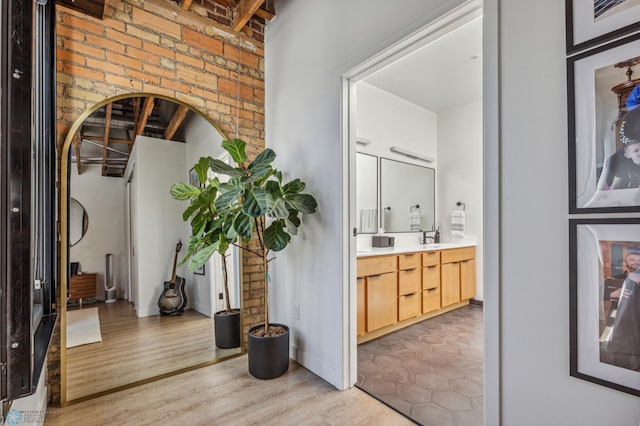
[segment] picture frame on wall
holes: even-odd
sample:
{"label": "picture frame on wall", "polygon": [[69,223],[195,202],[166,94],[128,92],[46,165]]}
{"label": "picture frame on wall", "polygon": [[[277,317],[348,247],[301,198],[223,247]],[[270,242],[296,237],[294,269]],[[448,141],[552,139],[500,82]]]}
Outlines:
{"label": "picture frame on wall", "polygon": [[570,376],[582,379],[634,395],[640,396],[640,318],[638,314],[640,307],[640,218],[621,218],[601,219],[570,219],[570,293]]}
{"label": "picture frame on wall", "polygon": [[567,56],[624,36],[640,30],[640,1],[636,0],[565,0],[566,38],[566,44]]}
{"label": "picture frame on wall", "polygon": [[[640,212],[640,163],[640,158],[634,158],[632,152],[635,147],[624,138],[621,132],[629,111],[638,105],[628,104],[632,97],[637,104],[639,91],[633,92],[640,83],[640,34],[635,34],[626,38],[567,59],[569,170],[569,213]],[[626,126],[626,136],[630,135],[631,126]]]}
{"label": "picture frame on wall", "polygon": [[205,270],[205,265],[203,264],[201,268],[198,269],[193,272],[196,275],[206,275]]}

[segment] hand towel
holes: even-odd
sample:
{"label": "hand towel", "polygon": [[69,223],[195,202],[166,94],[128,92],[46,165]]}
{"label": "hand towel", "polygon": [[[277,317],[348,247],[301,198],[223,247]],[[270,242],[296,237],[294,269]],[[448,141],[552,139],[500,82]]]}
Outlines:
{"label": "hand towel", "polygon": [[465,212],[461,210],[453,210],[451,213],[451,236],[465,237]]}
{"label": "hand towel", "polygon": [[372,233],[377,231],[377,209],[373,208],[364,208],[358,210],[358,226],[359,232],[368,233]]}

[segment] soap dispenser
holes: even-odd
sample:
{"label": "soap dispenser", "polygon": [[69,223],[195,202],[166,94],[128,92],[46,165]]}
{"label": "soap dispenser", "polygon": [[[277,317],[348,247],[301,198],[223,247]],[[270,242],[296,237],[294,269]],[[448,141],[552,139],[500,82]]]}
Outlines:
{"label": "soap dispenser", "polygon": [[440,243],[440,239],[439,226],[435,231],[433,240],[435,244],[436,244]]}

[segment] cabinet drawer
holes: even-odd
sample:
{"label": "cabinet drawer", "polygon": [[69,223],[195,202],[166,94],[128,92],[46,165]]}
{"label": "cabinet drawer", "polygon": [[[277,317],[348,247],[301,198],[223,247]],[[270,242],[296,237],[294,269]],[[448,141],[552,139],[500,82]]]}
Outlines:
{"label": "cabinet drawer", "polygon": [[422,255],[422,265],[425,266],[429,266],[436,265],[440,263],[440,251],[432,251],[430,252],[423,252]]}
{"label": "cabinet drawer", "polygon": [[420,253],[408,253],[406,254],[402,254],[398,256],[399,270],[403,270],[415,268],[420,268]]}
{"label": "cabinet drawer", "polygon": [[422,281],[422,289],[424,290],[436,288],[440,288],[440,265],[427,266],[423,268]]}
{"label": "cabinet drawer", "polygon": [[441,305],[440,300],[440,292],[439,288],[434,288],[432,289],[426,290],[422,292],[422,314],[427,313],[435,310],[440,309]]}
{"label": "cabinet drawer", "polygon": [[69,299],[80,299],[92,297],[96,297],[96,274],[84,274],[80,275],[75,275],[70,277],[69,286]]}
{"label": "cabinet drawer", "polygon": [[421,282],[420,268],[415,268],[413,269],[399,271],[398,280],[398,295],[404,295],[417,292],[420,290]]}
{"label": "cabinet drawer", "polygon": [[366,301],[365,282],[365,278],[358,278],[357,281],[357,335],[360,336],[366,334]]}
{"label": "cabinet drawer", "polygon": [[447,263],[458,262],[463,260],[467,260],[475,258],[475,247],[465,247],[463,248],[457,249],[443,250],[441,254],[441,263]]}
{"label": "cabinet drawer", "polygon": [[420,294],[418,293],[408,295],[400,296],[398,299],[398,320],[400,321],[420,315]]}
{"label": "cabinet drawer", "polygon": [[382,273],[395,272],[397,269],[397,256],[380,256],[382,257],[362,258],[357,260],[357,276],[359,277],[382,274]]}

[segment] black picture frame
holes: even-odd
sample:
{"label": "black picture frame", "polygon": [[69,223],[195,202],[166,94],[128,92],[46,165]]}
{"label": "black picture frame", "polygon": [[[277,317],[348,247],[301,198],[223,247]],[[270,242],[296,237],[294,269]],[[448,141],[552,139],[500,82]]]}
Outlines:
{"label": "black picture frame", "polygon": [[[568,147],[569,165],[569,213],[607,213],[636,212],[640,211],[640,188],[616,189],[612,190],[603,185],[603,174],[610,176],[612,171],[607,167],[607,162],[619,148],[614,141],[619,132],[613,127],[618,126],[626,113],[626,109],[620,107],[620,100],[611,88],[629,84],[629,92],[636,84],[640,84],[640,33],[638,33],[572,57],[567,58]],[[623,63],[631,63],[630,59],[639,62],[629,67],[623,67]]]}
{"label": "black picture frame", "polygon": [[[632,261],[635,267],[640,263],[640,218],[582,218],[569,220],[570,268],[570,375],[575,377],[640,397],[640,350],[636,355],[630,356],[620,349],[620,335],[624,336],[629,327],[640,327],[639,319],[625,315],[637,300],[640,304],[640,285],[629,278],[640,276],[627,271],[628,279],[617,275],[621,270],[615,268],[614,261],[616,257],[626,268]],[[635,289],[628,298],[621,297],[622,291],[630,288]]]}
{"label": "black picture frame", "polygon": [[201,268],[198,269],[193,272],[196,275],[206,275],[205,270],[205,265],[203,264]]}
{"label": "black picture frame", "polygon": [[629,0],[622,0],[618,2],[601,2],[597,0],[565,0],[566,38],[566,47],[567,55],[571,55],[628,35],[640,30],[640,5],[634,4]]}

